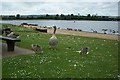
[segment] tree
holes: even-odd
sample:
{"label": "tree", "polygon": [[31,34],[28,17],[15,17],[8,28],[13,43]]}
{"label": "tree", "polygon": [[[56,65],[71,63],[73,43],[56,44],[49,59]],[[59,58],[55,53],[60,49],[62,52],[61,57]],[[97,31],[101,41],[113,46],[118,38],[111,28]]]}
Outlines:
{"label": "tree", "polygon": [[46,18],[47,17],[50,15],[46,14]]}
{"label": "tree", "polygon": [[90,13],[89,15],[88,13],[87,17],[91,17]]}
{"label": "tree", "polygon": [[71,14],[71,16],[74,16],[74,14]]}
{"label": "tree", "polygon": [[59,14],[56,14],[57,17],[59,17]]}
{"label": "tree", "polygon": [[64,14],[59,15],[62,17],[64,17]]}
{"label": "tree", "polygon": [[20,18],[20,14],[18,14],[17,13],[16,18]]}

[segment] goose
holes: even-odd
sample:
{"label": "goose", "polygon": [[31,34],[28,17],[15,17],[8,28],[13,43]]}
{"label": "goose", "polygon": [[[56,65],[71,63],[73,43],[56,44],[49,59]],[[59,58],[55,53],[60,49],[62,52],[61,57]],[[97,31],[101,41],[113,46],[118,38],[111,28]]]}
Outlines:
{"label": "goose", "polygon": [[3,28],[2,30],[2,34],[5,34],[6,36],[12,32],[11,29],[12,28]]}
{"label": "goose", "polygon": [[34,53],[43,53],[43,50],[41,46],[37,44],[33,44],[31,45],[32,49],[36,52]]}
{"label": "goose", "polygon": [[89,48],[87,47],[82,48],[80,51],[75,51],[82,54],[88,54],[89,52]]}
{"label": "goose", "polygon": [[54,49],[57,44],[58,44],[58,40],[55,34],[56,32],[56,26],[53,26],[54,30],[54,31],[51,38],[50,37],[49,42],[50,48]]}
{"label": "goose", "polygon": [[6,36],[13,38],[19,38],[19,34],[16,34],[12,32],[10,33]]}

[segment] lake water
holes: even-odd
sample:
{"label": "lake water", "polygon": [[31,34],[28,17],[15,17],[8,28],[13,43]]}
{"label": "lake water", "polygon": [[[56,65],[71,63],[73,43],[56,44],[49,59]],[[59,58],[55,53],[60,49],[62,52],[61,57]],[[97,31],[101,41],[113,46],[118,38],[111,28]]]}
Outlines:
{"label": "lake water", "polygon": [[56,25],[56,26],[61,28],[64,29],[68,28],[77,29],[82,29],[80,30],[85,31],[92,32],[91,28],[92,29],[95,30],[100,33],[103,33],[102,29],[108,29],[107,33],[110,34],[114,34],[110,31],[113,30],[118,31],[118,22],[116,21],[88,21],[84,20],[86,21],[82,21],[74,20],[76,21],[72,20],[3,20],[1,21],[0,22],[1,23],[8,23],[12,24],[19,25],[22,23],[34,24],[38,24],[40,26],[49,26]]}

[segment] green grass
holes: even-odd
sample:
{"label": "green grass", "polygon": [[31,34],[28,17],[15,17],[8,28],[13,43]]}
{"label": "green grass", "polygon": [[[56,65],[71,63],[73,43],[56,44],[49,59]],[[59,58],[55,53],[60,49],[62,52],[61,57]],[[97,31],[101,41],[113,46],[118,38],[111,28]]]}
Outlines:
{"label": "green grass", "polygon": [[[12,30],[21,35],[20,40],[21,38],[21,42],[16,44],[17,46],[29,49],[31,49],[31,44],[38,44],[42,46],[44,50],[44,54],[39,54],[23,55],[11,57],[4,57],[2,60],[2,74],[3,78],[16,78],[14,77],[21,78],[88,78],[86,77],[95,78],[116,78],[118,74],[118,41],[112,40],[101,39],[84,37],[75,36],[67,35],[59,35],[61,34],[56,35],[59,40],[59,43],[57,47],[57,50],[50,50],[49,47],[48,42],[51,35],[46,33],[35,32],[34,30],[26,28],[8,25],[9,24],[4,24],[3,27],[6,26],[4,27],[8,26],[12,28]],[[88,55],[82,55],[76,52],[76,51],[80,50],[81,47],[84,47],[87,46],[91,49],[90,50]],[[27,32],[22,32],[23,30]]]}

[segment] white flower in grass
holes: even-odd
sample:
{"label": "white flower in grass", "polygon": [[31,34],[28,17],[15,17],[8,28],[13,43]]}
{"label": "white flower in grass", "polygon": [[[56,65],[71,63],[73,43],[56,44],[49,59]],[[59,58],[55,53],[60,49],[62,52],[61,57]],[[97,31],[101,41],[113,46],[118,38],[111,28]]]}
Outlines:
{"label": "white flower in grass", "polygon": [[86,43],[86,41],[83,42]]}
{"label": "white flower in grass", "polygon": [[96,61],[92,61],[95,63],[96,63]]}
{"label": "white flower in grass", "polygon": [[71,60],[68,60],[68,62],[71,62]]}
{"label": "white flower in grass", "polygon": [[66,68],[64,71],[66,72]]}
{"label": "white flower in grass", "polygon": [[16,66],[17,64],[18,63],[13,64]]}
{"label": "white flower in grass", "polygon": [[58,71],[57,74],[60,74],[60,71]]}
{"label": "white flower in grass", "polygon": [[48,63],[51,63],[53,61],[48,61]]}
{"label": "white flower in grass", "polygon": [[120,79],[120,75],[118,75],[119,80]]}
{"label": "white flower in grass", "polygon": [[34,57],[35,56],[31,56],[32,60]]}
{"label": "white flower in grass", "polygon": [[67,53],[69,52],[64,52]]}
{"label": "white flower in grass", "polygon": [[91,44],[91,42],[88,43]]}
{"label": "white flower in grass", "polygon": [[65,48],[68,49],[70,48]]}
{"label": "white flower in grass", "polygon": [[41,64],[43,62],[38,62]]}
{"label": "white flower in grass", "polygon": [[74,64],[74,68],[75,67],[78,65]]}
{"label": "white flower in grass", "polygon": [[84,67],[83,64],[80,64],[81,67]]}
{"label": "white flower in grass", "polygon": [[81,68],[78,69],[81,71]]}
{"label": "white flower in grass", "polygon": [[24,71],[23,73],[22,71],[21,75],[25,75]]}
{"label": "white flower in grass", "polygon": [[27,35],[27,37],[30,37],[30,35]]}
{"label": "white flower in grass", "polygon": [[22,60],[20,59],[19,59],[20,61]]}
{"label": "white flower in grass", "polygon": [[89,78],[90,74],[90,73],[87,74]]}
{"label": "white flower in grass", "polygon": [[8,74],[10,75],[14,75],[14,73],[10,73],[12,74]]}
{"label": "white flower in grass", "polygon": [[90,51],[93,52],[93,50]]}
{"label": "white flower in grass", "polygon": [[118,43],[115,43],[115,45],[118,45]]}
{"label": "white flower in grass", "polygon": [[34,64],[36,62],[31,62]]}
{"label": "white flower in grass", "polygon": [[35,74],[33,74],[37,77],[39,75]]}
{"label": "white flower in grass", "polygon": [[27,60],[26,63],[29,63],[29,60]]}
{"label": "white flower in grass", "polygon": [[17,72],[20,73],[19,69]]}
{"label": "white flower in grass", "polygon": [[11,64],[11,62],[8,63]]}
{"label": "white flower in grass", "polygon": [[110,54],[109,56],[111,57],[113,55]]}
{"label": "white flower in grass", "polygon": [[111,76],[113,74],[107,74],[107,76]]}
{"label": "white flower in grass", "polygon": [[57,57],[57,59],[60,59],[60,57]]}
{"label": "white flower in grass", "polygon": [[93,42],[95,41],[93,40],[92,40]]}
{"label": "white flower in grass", "polygon": [[56,68],[59,69],[58,65]]}
{"label": "white flower in grass", "polygon": [[77,65],[79,62],[76,62]]}
{"label": "white flower in grass", "polygon": [[103,46],[104,46],[104,44],[100,44]]}
{"label": "white flower in grass", "polygon": [[98,47],[95,48],[98,49]]}
{"label": "white flower in grass", "polygon": [[73,50],[75,49],[74,47]]}
{"label": "white flower in grass", "polygon": [[14,75],[14,78],[17,78],[17,75]]}
{"label": "white flower in grass", "polygon": [[104,42],[106,41],[105,39]]}
{"label": "white flower in grass", "polygon": [[28,75],[32,73],[30,72],[27,73]]}
{"label": "white flower in grass", "polygon": [[38,78],[41,78],[40,74],[39,76],[38,74]]}
{"label": "white flower in grass", "polygon": [[98,72],[100,72],[102,71],[98,69]]}

